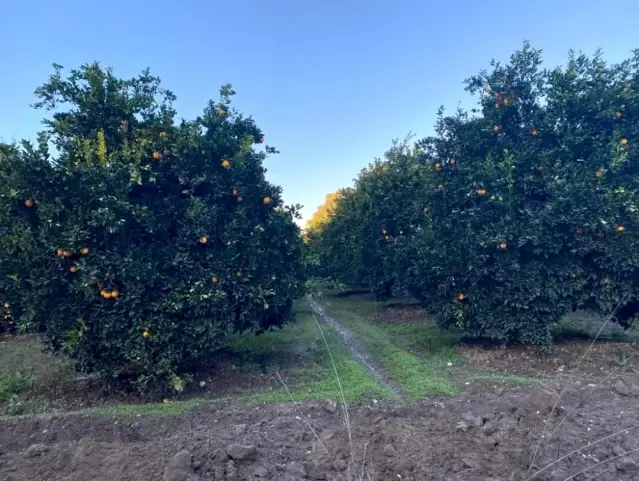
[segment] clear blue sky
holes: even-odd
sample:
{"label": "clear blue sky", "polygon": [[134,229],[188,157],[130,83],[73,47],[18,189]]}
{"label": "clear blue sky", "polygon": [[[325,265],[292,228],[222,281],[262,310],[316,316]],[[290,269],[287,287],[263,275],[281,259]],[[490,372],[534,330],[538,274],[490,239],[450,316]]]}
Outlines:
{"label": "clear blue sky", "polygon": [[307,219],[327,193],[350,184],[360,169],[389,147],[393,138],[402,138],[411,130],[421,136],[431,134],[436,110],[441,104],[450,109],[470,105],[471,99],[463,90],[462,80],[488,66],[492,57],[503,61],[528,38],[536,48],[543,48],[548,67],[564,63],[570,48],[590,54],[602,46],[606,60],[618,61],[629,56],[632,48],[639,47],[639,30],[632,27],[639,16],[638,0],[619,0],[609,3],[598,0],[544,0],[512,2],[405,0],[207,0],[157,1],[0,0],[0,139],[32,137],[43,114],[30,109],[34,88],[47,79],[54,61],[70,68],[96,59],[113,68],[119,76],[133,76],[148,65],[178,97],[179,115],[190,119],[199,113],[209,98],[216,98],[219,86],[230,81],[237,92],[235,107],[253,116],[265,132],[267,142],[282,151],[267,161],[269,180],[283,186],[286,203],[302,203]]}

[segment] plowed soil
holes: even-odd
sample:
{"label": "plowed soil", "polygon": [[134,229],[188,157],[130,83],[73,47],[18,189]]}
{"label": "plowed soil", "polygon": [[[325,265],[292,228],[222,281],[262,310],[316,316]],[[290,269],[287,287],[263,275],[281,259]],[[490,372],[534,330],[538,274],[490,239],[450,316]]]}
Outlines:
{"label": "plowed soil", "polygon": [[[229,405],[220,409],[201,408],[178,417],[102,417],[73,415],[0,421],[0,479],[5,481],[200,480],[329,480],[354,479],[391,480],[526,480],[548,464],[577,449],[585,448],[540,473],[534,480],[639,480],[639,378],[627,375],[622,379],[610,379],[598,387],[575,384],[568,387],[555,415],[547,417],[557,398],[558,386],[512,388],[505,391],[486,385],[470,385],[467,392],[455,398],[429,399],[408,408],[378,403],[350,408],[351,442],[341,407],[328,403],[311,403],[299,405]],[[534,467],[528,472],[529,462],[544,428],[547,426]],[[569,413],[554,437],[549,436],[555,425]],[[309,426],[314,429],[321,441],[316,440]]]}

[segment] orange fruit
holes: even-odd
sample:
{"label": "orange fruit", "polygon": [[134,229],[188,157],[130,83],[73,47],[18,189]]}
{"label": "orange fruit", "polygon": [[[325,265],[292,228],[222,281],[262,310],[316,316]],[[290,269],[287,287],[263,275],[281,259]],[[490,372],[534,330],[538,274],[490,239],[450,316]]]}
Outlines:
{"label": "orange fruit", "polygon": [[150,336],[149,332],[146,330],[144,330],[142,334],[142,336],[144,339],[148,339]]}
{"label": "orange fruit", "polygon": [[482,196],[484,196],[486,194],[486,190],[482,188],[478,188],[480,189],[476,189],[476,191],[477,195]]}
{"label": "orange fruit", "polygon": [[441,165],[440,163],[436,163],[434,166],[435,170],[439,171],[441,169]]}
{"label": "orange fruit", "polygon": [[597,170],[595,173],[595,177],[597,178],[601,178],[602,177],[602,173],[601,170]]}
{"label": "orange fruit", "polygon": [[89,254],[89,248],[85,247],[83,248],[81,248],[80,253],[85,256]]}
{"label": "orange fruit", "polygon": [[532,130],[531,128],[531,132],[530,130],[531,135],[535,136],[539,135],[537,134],[539,133],[537,128],[533,128]]}
{"label": "orange fruit", "polygon": [[234,188],[232,192],[234,196],[237,196],[239,193],[238,189],[236,188]]}
{"label": "orange fruit", "polygon": [[503,242],[499,245],[499,248],[503,250],[507,249],[507,244]]}
{"label": "orange fruit", "polygon": [[238,196],[237,199],[238,202],[242,202],[243,201],[243,197],[242,196]]}
{"label": "orange fruit", "polygon": [[111,293],[108,291],[104,289],[102,289],[100,293],[101,296],[105,299],[110,299],[111,297]]}
{"label": "orange fruit", "polygon": [[33,200],[29,199],[27,199],[26,201],[25,199],[24,205],[28,208],[29,208],[33,207],[34,203]]}
{"label": "orange fruit", "polygon": [[110,296],[113,300],[114,299],[118,298],[120,294],[118,290],[115,289],[111,291]]}
{"label": "orange fruit", "polygon": [[426,206],[423,210],[424,213],[427,213],[429,210]]}
{"label": "orange fruit", "polygon": [[623,225],[619,225],[616,227],[616,231],[618,232],[622,232],[625,231],[625,227]]}
{"label": "orange fruit", "polygon": [[167,133],[163,131],[161,132],[159,133],[161,134],[159,134],[161,138],[165,138],[167,137]]}
{"label": "orange fruit", "polygon": [[57,254],[59,257],[63,257],[64,255],[64,249],[60,248],[58,249],[57,250]]}
{"label": "orange fruit", "polygon": [[437,190],[441,190],[440,191],[444,189],[444,185],[443,184],[439,184],[437,188],[439,189]]}
{"label": "orange fruit", "polygon": [[501,127],[499,125],[495,124],[494,126],[493,124],[492,130],[493,132],[498,133],[501,129]]}
{"label": "orange fruit", "polygon": [[463,301],[465,299],[465,295],[462,293],[458,293],[456,297],[458,301]]}
{"label": "orange fruit", "polygon": [[200,241],[201,244],[203,245],[207,244],[208,240],[207,236],[201,236]]}
{"label": "orange fruit", "polygon": [[212,276],[211,281],[213,284],[217,284],[218,282],[218,278],[216,276]]}
{"label": "orange fruit", "polygon": [[68,258],[72,257],[73,253],[69,250],[63,250],[63,257]]}
{"label": "orange fruit", "polygon": [[227,160],[223,160],[221,163],[222,167],[226,169],[229,169],[231,165],[229,161]]}
{"label": "orange fruit", "polygon": [[620,141],[620,144],[623,146],[627,146],[628,144],[628,140],[626,138],[622,138]]}
{"label": "orange fruit", "polygon": [[225,116],[226,114],[226,110],[224,108],[220,107],[218,110],[220,116]]}
{"label": "orange fruit", "polygon": [[617,119],[621,118],[622,114],[620,111],[617,111],[615,115],[616,115],[616,118],[619,118]]}
{"label": "orange fruit", "polygon": [[236,274],[237,277],[242,277],[242,273],[241,271],[237,271]]}
{"label": "orange fruit", "polygon": [[78,267],[74,264],[72,264],[69,269],[71,271],[69,272],[76,273],[78,271]]}
{"label": "orange fruit", "polygon": [[386,235],[384,237],[385,240],[389,240],[390,238],[390,236]]}
{"label": "orange fruit", "polygon": [[159,160],[161,157],[161,156],[160,152],[156,151],[154,151],[152,155],[155,160]]}
{"label": "orange fruit", "polygon": [[271,201],[270,197],[266,196],[268,197],[264,197],[263,202],[264,205],[267,205],[271,203]]}

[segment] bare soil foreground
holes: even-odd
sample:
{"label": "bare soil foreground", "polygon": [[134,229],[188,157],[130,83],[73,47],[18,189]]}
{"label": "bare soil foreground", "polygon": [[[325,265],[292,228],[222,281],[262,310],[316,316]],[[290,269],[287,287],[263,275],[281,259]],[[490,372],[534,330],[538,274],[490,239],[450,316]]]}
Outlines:
{"label": "bare soil foreground", "polygon": [[[390,479],[415,480],[635,480],[639,479],[639,442],[638,377],[625,376],[621,379],[610,379],[598,386],[574,385],[567,389],[548,425],[535,466],[527,475],[529,460],[541,436],[547,416],[557,399],[557,386],[521,386],[504,389],[474,384],[456,398],[428,399],[418,405],[403,407],[378,402],[349,409],[354,459],[342,410],[334,404],[308,403],[298,405],[232,405],[213,410],[204,406],[176,417],[102,417],[73,415],[0,421],[0,479],[7,481],[163,480],[170,481],[269,479],[273,480]],[[576,449],[581,449],[532,478],[533,473]],[[548,435],[565,415],[570,414],[552,439]],[[321,441],[316,440],[309,425],[313,428]]]}

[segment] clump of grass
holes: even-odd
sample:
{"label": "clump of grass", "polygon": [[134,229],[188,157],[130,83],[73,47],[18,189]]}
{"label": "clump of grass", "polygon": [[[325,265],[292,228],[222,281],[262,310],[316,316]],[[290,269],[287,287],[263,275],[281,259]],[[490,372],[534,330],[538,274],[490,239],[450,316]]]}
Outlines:
{"label": "clump of grass", "polygon": [[0,400],[7,400],[13,397],[21,394],[32,389],[35,382],[34,376],[19,371],[17,372],[0,372]]}

